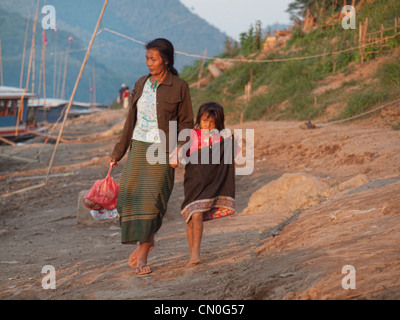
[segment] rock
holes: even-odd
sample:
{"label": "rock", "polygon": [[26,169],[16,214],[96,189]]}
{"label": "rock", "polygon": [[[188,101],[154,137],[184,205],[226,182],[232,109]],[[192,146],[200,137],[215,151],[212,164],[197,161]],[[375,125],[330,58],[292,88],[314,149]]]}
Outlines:
{"label": "rock", "polygon": [[216,78],[222,75],[223,73],[224,72],[220,69],[214,64],[209,64],[208,67],[208,69],[214,78]]}
{"label": "rock", "polygon": [[210,74],[205,77],[194,83],[190,84],[190,88],[202,88],[208,85],[208,84],[213,78],[214,77]]}
{"label": "rock", "polygon": [[273,49],[277,46],[277,37],[273,36],[267,36],[265,41],[263,45],[263,52],[267,52]]}
{"label": "rock", "polygon": [[87,194],[88,190],[86,190],[80,192],[78,197],[77,216],[77,223],[80,224],[88,225],[97,223],[93,218],[90,213],[90,209],[87,208],[84,204],[83,200],[85,195]]}
{"label": "rock", "polygon": [[216,67],[223,71],[225,71],[231,69],[234,65],[235,64],[231,61],[229,61],[221,59],[215,59],[214,64]]}
{"label": "rock", "polygon": [[291,37],[292,33],[291,31],[287,30],[276,30],[275,33],[277,36],[284,37]]}
{"label": "rock", "polygon": [[353,189],[363,185],[371,181],[369,179],[366,175],[360,174],[355,177],[345,182],[341,183],[338,187],[340,191],[343,191],[349,189]]}
{"label": "rock", "polygon": [[283,214],[292,213],[296,210],[303,209],[307,207],[320,202],[325,198],[323,195],[329,189],[329,185],[316,177],[309,174],[299,173],[288,173],[283,175],[277,180],[271,182],[254,193],[250,199],[248,206],[243,212],[244,215],[261,213],[268,214]]}

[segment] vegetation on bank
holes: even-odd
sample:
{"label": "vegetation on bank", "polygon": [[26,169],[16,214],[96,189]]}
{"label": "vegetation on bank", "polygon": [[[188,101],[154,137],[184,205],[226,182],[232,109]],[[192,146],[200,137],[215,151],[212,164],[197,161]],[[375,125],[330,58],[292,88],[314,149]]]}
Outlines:
{"label": "vegetation on bank", "polygon": [[[315,58],[280,62],[236,62],[234,67],[226,71],[203,88],[193,87],[191,92],[195,109],[204,101],[217,100],[225,107],[228,119],[232,122],[238,122],[242,115],[244,120],[273,119],[282,119],[311,120],[326,114],[327,106],[338,104],[345,106],[327,120],[339,120],[363,113],[383,103],[400,97],[400,56],[395,56],[387,61],[371,79],[358,79],[344,82],[340,88],[331,89],[319,94],[313,93],[320,83],[329,76],[340,73],[346,76],[352,73],[357,65],[390,53],[400,45],[400,36],[395,36],[394,21],[400,17],[400,2],[396,0],[380,0],[363,2],[356,12],[356,29],[343,29],[338,19],[343,3],[322,0],[316,1],[297,0],[288,7],[294,20],[300,15],[305,19],[307,13],[315,17],[314,26],[310,31],[304,32],[304,23],[296,23],[291,31],[292,35],[285,45],[274,50],[263,52],[262,47],[267,35],[262,35],[260,22],[250,27],[247,33],[242,33],[239,45],[226,40],[225,51],[219,58],[245,58],[251,60],[261,60],[284,59],[322,55]],[[359,45],[360,25],[364,24],[368,17],[368,33],[376,32],[376,37],[379,38],[381,27],[386,29],[382,35],[389,38],[382,43],[366,46],[364,52],[358,49]],[[186,66],[180,75],[190,83],[196,83],[202,62],[198,61],[191,66]],[[253,93],[249,101],[243,99],[245,88],[251,77]],[[204,66],[203,76],[208,75],[207,65],[214,62],[209,59]],[[329,20],[335,16],[334,22],[330,24]],[[400,24],[396,32],[400,32]],[[356,1],[356,7],[360,1]]]}

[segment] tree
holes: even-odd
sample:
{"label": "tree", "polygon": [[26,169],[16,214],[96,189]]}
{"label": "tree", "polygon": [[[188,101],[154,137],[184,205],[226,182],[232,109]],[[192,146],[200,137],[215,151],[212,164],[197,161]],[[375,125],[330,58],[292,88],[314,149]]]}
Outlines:
{"label": "tree", "polygon": [[[319,17],[324,16],[325,12],[331,13],[336,12],[342,8],[343,4],[343,0],[295,0],[290,3],[286,12],[290,13],[290,19],[295,22],[296,20],[301,21],[304,17],[307,10],[310,10],[314,17]],[[352,4],[354,0],[347,0],[347,4]],[[357,0],[353,3],[358,4],[361,0]]]}
{"label": "tree", "polygon": [[247,33],[244,32],[240,34],[240,42],[241,50],[242,54],[247,55],[248,55],[261,49],[262,47],[262,31],[261,22],[257,20],[255,27],[251,25]]}

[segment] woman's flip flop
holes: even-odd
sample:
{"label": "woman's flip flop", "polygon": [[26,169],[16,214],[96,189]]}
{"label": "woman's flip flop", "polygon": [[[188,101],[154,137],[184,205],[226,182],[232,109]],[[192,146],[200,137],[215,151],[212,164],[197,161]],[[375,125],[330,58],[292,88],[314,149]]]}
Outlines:
{"label": "woman's flip flop", "polygon": [[[129,264],[132,268],[136,268],[137,264],[137,256],[135,256],[133,255],[135,251],[134,252],[133,251],[129,257]],[[149,253],[154,249],[154,245],[149,248]]]}

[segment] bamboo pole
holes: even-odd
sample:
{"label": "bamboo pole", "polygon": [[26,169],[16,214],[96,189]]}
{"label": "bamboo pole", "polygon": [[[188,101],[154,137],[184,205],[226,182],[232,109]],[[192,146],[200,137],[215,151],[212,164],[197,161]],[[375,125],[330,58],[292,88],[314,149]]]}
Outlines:
{"label": "bamboo pole", "polygon": [[[35,91],[35,75],[36,56],[35,58],[36,52],[36,46],[34,45],[32,49],[32,57],[33,55],[32,62],[32,84],[31,90],[33,94]],[[37,23],[37,19],[36,22],[34,23]],[[28,88],[27,89],[28,91]]]}
{"label": "bamboo pole", "polygon": [[0,136],[0,141],[1,141],[8,144],[12,146],[14,146],[17,144],[15,143],[14,142],[9,140],[5,138]]}
{"label": "bamboo pole", "polygon": [[55,37],[55,41],[54,58],[54,62],[53,79],[53,98],[56,98],[56,83],[57,71],[56,73],[57,65],[57,32],[56,30],[54,31]]}
{"label": "bamboo pole", "polygon": [[57,83],[57,90],[55,98],[60,98],[60,91],[61,79],[63,64],[64,58],[63,60],[62,51],[60,57],[59,71]]}
{"label": "bamboo pole", "polygon": [[20,81],[19,88],[22,88],[23,76],[24,65],[26,52],[27,38],[29,28],[30,16],[30,12],[27,19],[27,21],[25,35],[24,45],[22,58],[21,65]]}
{"label": "bamboo pole", "polygon": [[2,54],[1,39],[0,40],[0,70],[1,86],[3,86],[4,85],[3,72],[2,58]]}
{"label": "bamboo pole", "polygon": [[[38,95],[39,103],[41,99],[42,81],[43,69],[44,51],[44,47],[43,38],[42,40],[41,55],[40,63],[39,80],[38,91]],[[43,37],[43,32],[42,35]]]}
{"label": "bamboo pole", "polygon": [[31,48],[28,69],[26,84],[25,88],[21,97],[20,104],[18,111],[16,125],[15,136],[19,135],[18,134],[18,131],[19,123],[23,116],[24,100],[25,94],[27,90],[28,90],[30,77],[32,62],[34,55],[35,38],[37,21],[39,9],[39,6],[40,0],[38,0],[37,3],[36,11],[35,15],[33,19],[33,30]]}
{"label": "bamboo pole", "polygon": [[28,163],[38,163],[39,161],[37,160],[26,158],[14,155],[7,154],[3,153],[0,153],[0,156],[1,158],[12,159],[25,162]]}
{"label": "bamboo pole", "polygon": [[63,99],[65,98],[65,94],[66,78],[67,73],[68,59],[70,49],[72,40],[71,42],[70,40],[66,51],[65,54],[64,69],[63,80],[61,92],[61,99]]}
{"label": "bamboo pole", "polygon": [[[27,130],[27,133],[30,134],[47,138],[51,138],[52,139],[57,140],[57,138],[59,137],[48,134],[45,134],[33,131]],[[70,142],[70,140],[62,139],[61,137],[60,141],[64,143],[66,143]]]}
{"label": "bamboo pole", "polygon": [[96,104],[96,82],[95,67],[95,62],[93,62],[93,95],[94,107]]}
{"label": "bamboo pole", "polygon": [[24,193],[22,192],[30,191],[41,188],[47,185],[45,184],[47,183],[43,183],[38,185],[27,187],[19,190],[13,191],[15,192],[8,193],[1,195],[0,194],[0,198],[3,198],[8,197],[15,194]]}
{"label": "bamboo pole", "polygon": [[[45,44],[43,40],[43,48],[44,46],[43,53],[43,90],[44,106],[46,106],[46,42]],[[44,32],[45,34],[45,31]]]}
{"label": "bamboo pole", "polygon": [[[42,38],[43,54],[43,91],[44,103],[44,107],[46,107],[46,48],[47,42],[46,44],[44,40],[46,36],[46,43],[47,41],[47,37],[46,32],[47,31],[43,30]],[[46,5],[46,0],[44,0],[44,5]]]}
{"label": "bamboo pole", "polygon": [[77,79],[71,96],[68,105],[62,124],[58,137],[49,165],[47,173],[46,178],[45,184],[47,184],[51,170],[61,137],[62,136],[66,121],[74,98],[84,69],[90,53],[96,35],[107,5],[108,1],[109,0],[105,0],[102,10],[99,17],[88,48]]}

